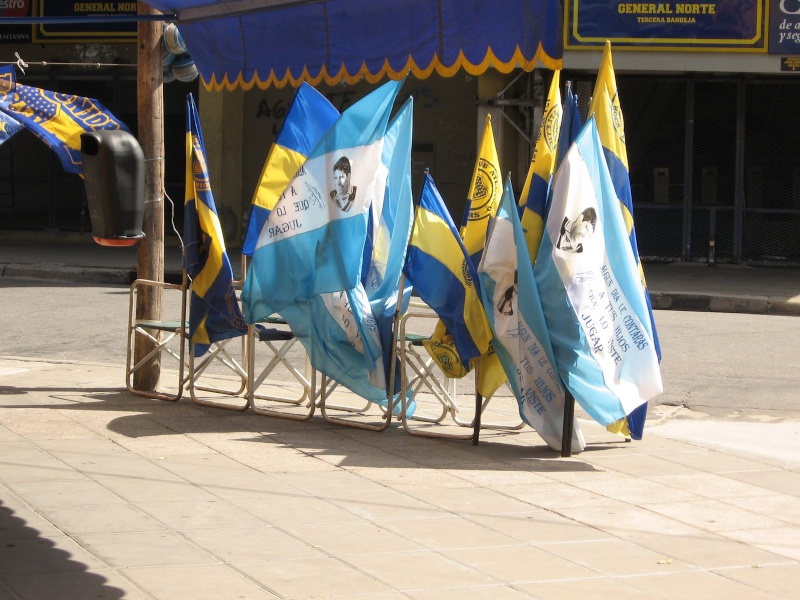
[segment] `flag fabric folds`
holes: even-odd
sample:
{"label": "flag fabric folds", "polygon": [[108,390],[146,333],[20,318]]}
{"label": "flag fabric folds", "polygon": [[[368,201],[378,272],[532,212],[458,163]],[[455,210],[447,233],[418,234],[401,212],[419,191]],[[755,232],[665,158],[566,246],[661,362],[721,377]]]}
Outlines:
{"label": "flag fabric folds", "polygon": [[[640,262],[634,225],[633,206],[623,116],[616,84],[610,42],[606,41],[589,111],[589,115],[594,115],[609,171],[625,222],[630,244],[637,262],[640,277],[645,290],[645,295],[652,332],[653,342],[660,361],[661,351],[653,313],[643,270]],[[625,422],[610,429],[630,436],[634,439],[640,439],[646,418],[646,403],[635,413],[627,418]]]}
{"label": "flag fabric folds", "polygon": [[491,339],[491,330],[480,300],[477,273],[445,204],[438,191],[430,174],[425,173],[419,205],[416,210],[411,238],[404,271],[418,296],[435,311],[449,336],[447,342],[437,341],[427,346],[428,351],[446,374],[452,373],[455,365],[469,365],[469,361],[486,353]]}
{"label": "flag fabric folds", "polygon": [[190,302],[189,333],[196,357],[202,356],[212,343],[246,334],[247,326],[237,301],[233,280],[233,270],[227,254],[220,223],[211,189],[203,139],[196,106],[193,97],[189,94],[186,101],[187,113],[186,146],[186,184],[184,212],[184,224],[185,266],[192,281]]}
{"label": "flag fabric folds", "polygon": [[130,133],[129,128],[120,121],[95,99],[54,92],[16,83],[14,75],[14,66],[2,67],[0,91],[8,90],[4,96],[0,96],[0,111],[16,120],[47,144],[57,155],[65,172],[82,175],[81,141],[81,133],[102,130],[123,130]]}
{"label": "flag fabric folds", "polygon": [[[485,126],[471,183],[468,200],[461,231],[462,238],[473,265],[476,269],[480,262],[485,244],[489,220],[495,215],[501,199],[503,188],[501,173],[491,122],[491,115],[487,115]],[[478,393],[485,398],[491,397],[507,378],[491,343],[488,352],[474,361]]]}
{"label": "flag fabric folds", "polygon": [[[550,448],[561,452],[564,420],[565,395],[558,376],[544,316],[514,198],[510,176],[506,183],[499,209],[490,226],[482,259],[478,269],[483,303],[493,331],[493,345],[517,399],[521,418],[538,432]],[[581,452],[585,447],[585,440],[577,421],[573,418],[572,452]]]}
{"label": "flag fabric folds", "polygon": [[8,140],[19,131],[25,127],[17,120],[2,112],[0,112],[0,144],[2,144]]}
{"label": "flag fabric folds", "polygon": [[557,365],[562,380],[580,404],[595,420],[606,426],[623,419],[662,391],[662,383],[642,281],[606,162],[594,118],[590,118],[564,159],[555,179],[545,231],[534,271]]}
{"label": "flag fabric folds", "polygon": [[[383,203],[392,157],[385,154],[385,138],[392,107],[402,82],[391,80],[348,108],[320,140],[274,206],[259,235],[242,294],[246,320],[253,324],[276,313],[281,315],[304,346],[314,367],[341,384],[370,401],[386,404],[387,398],[383,354],[379,332],[367,292],[361,280],[365,243],[372,203]],[[410,128],[411,118],[402,119],[403,126]],[[410,142],[400,144],[410,152]]]}
{"label": "flag fabric folds", "polygon": [[525,182],[519,200],[520,217],[531,265],[535,262],[542,234],[548,195],[552,178],[556,167],[556,159],[563,112],[560,91],[560,70],[556,70],[553,75],[534,150]]}
{"label": "flag fabric folds", "polygon": [[338,110],[319,92],[307,83],[303,83],[298,89],[287,113],[280,131],[267,156],[252,202],[248,225],[243,244],[242,253],[248,256],[252,256],[260,233],[269,214],[288,185],[322,136],[333,124],[339,116]]}

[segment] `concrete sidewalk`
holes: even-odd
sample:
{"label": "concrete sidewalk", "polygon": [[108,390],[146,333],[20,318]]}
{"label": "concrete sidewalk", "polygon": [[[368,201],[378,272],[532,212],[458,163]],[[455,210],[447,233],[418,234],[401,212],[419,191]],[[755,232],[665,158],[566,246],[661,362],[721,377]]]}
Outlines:
{"label": "concrete sidewalk", "polygon": [[[643,440],[626,444],[590,421],[580,422],[590,442],[585,452],[566,459],[547,449],[534,430],[483,432],[480,445],[412,436],[396,425],[381,434],[331,424],[318,417],[299,422],[204,407],[185,399],[172,404],[131,395],[121,387],[123,368],[102,364],[45,362],[5,356],[0,367],[0,599],[59,600],[98,598],[223,600],[240,598],[557,599],[617,598],[622,599],[797,598],[800,581],[800,423],[783,423],[749,431],[725,435],[725,423],[698,421],[702,434],[670,426],[669,414],[652,415]],[[770,440],[769,456],[746,447],[746,435],[762,435],[761,448]]]}
{"label": "concrete sidewalk", "polygon": [[[82,600],[100,598],[221,600],[274,598],[467,599],[473,598],[620,599],[797,598],[800,587],[800,423],[790,419],[770,423],[714,421],[666,405],[651,409],[643,440],[626,443],[591,421],[580,419],[589,444],[585,452],[566,459],[551,451],[530,427],[516,432],[483,430],[480,445],[408,435],[397,423],[379,433],[330,424],[318,415],[304,423],[202,406],[185,397],[176,404],[146,399],[125,391],[123,366],[5,356],[0,353],[0,600]],[[723,266],[645,264],[645,271],[655,308],[800,315],[800,270]],[[136,273],[136,248],[105,248],[86,242],[41,242],[0,241],[0,276],[127,285]],[[489,409],[518,419],[513,398],[494,398]],[[167,250],[166,271],[173,278],[181,271],[177,246]]]}

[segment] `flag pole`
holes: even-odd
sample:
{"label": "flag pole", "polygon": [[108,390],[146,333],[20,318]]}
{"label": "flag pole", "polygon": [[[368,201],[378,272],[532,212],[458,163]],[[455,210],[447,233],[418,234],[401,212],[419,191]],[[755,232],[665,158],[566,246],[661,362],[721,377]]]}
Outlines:
{"label": "flag pole", "polygon": [[562,437],[562,444],[561,457],[571,457],[571,443],[574,432],[574,412],[575,398],[567,388],[565,392],[564,417]]}
{"label": "flag pole", "polygon": [[473,429],[472,446],[479,446],[479,437],[481,425],[483,398],[478,390],[479,372],[480,366],[479,361],[475,361],[475,415],[473,421]]}

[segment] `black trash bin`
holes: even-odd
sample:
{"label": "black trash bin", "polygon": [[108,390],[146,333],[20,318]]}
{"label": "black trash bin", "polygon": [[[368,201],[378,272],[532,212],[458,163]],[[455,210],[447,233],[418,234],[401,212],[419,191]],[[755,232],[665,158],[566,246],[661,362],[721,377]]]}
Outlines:
{"label": "black trash bin", "polygon": [[144,155],[136,138],[128,132],[120,130],[101,130],[81,134],[81,147],[84,181],[94,240],[103,246],[132,246],[145,237],[142,228],[144,209]]}

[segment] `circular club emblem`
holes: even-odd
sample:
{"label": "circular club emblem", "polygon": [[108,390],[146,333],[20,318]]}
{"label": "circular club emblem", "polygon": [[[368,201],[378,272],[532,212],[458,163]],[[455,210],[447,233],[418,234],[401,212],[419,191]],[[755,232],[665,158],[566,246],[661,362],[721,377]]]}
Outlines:
{"label": "circular club emblem", "polygon": [[477,172],[471,198],[469,220],[480,220],[488,218],[489,212],[493,199],[498,197],[500,188],[499,180],[499,176],[493,164],[481,158],[478,161]]}
{"label": "circular club emblem", "polygon": [[556,111],[556,107],[550,107],[544,116],[543,123],[543,133],[545,142],[550,151],[553,152],[557,149],[559,135],[561,124],[561,117],[560,113]]}
{"label": "circular club emblem", "polygon": [[464,281],[465,285],[470,288],[473,287],[473,282],[471,274],[469,268],[469,258],[465,258],[462,262],[462,274]]}
{"label": "circular club emblem", "polygon": [[443,344],[436,342],[431,345],[430,350],[436,358],[438,363],[444,368],[444,370],[452,372],[456,366],[460,363],[460,360],[454,346],[450,344]]}

